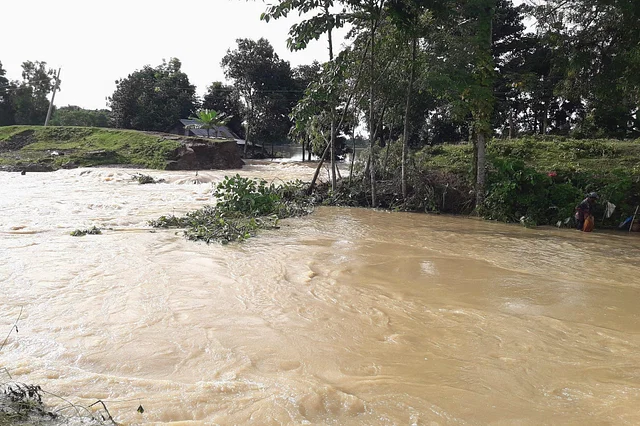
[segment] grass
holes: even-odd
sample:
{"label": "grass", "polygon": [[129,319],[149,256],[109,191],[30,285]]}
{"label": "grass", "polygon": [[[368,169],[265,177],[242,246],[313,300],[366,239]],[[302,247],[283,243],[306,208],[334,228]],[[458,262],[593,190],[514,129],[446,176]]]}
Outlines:
{"label": "grass", "polygon": [[[591,140],[579,140],[547,136],[549,137],[531,137],[509,140],[492,140],[487,147],[488,156],[523,160],[527,165],[541,172],[599,172],[608,173],[615,169],[624,169],[633,174],[640,174],[640,140],[630,141],[604,140],[599,139]],[[469,173],[471,169],[472,147],[469,143],[462,145],[442,145],[425,148],[416,154],[417,161],[426,168],[434,168],[457,173]]]}
{"label": "grass", "polygon": [[[133,165],[147,168],[164,169],[173,152],[181,145],[179,141],[167,139],[164,134],[142,132],[131,130],[77,127],[8,126],[0,128],[0,165],[17,165],[34,163],[48,165],[55,169],[60,168],[68,162],[79,166],[92,166],[112,164]],[[55,150],[59,155],[51,154]]]}

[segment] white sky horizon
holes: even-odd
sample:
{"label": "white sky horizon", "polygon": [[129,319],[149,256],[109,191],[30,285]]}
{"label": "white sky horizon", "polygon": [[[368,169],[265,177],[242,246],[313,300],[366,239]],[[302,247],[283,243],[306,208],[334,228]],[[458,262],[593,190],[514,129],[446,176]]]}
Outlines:
{"label": "white sky horizon", "polygon": [[[166,0],[112,0],[108,2],[98,2],[94,0],[60,0],[56,2],[41,0],[5,0],[3,7],[5,14],[14,18],[4,20],[0,33],[4,40],[0,47],[0,61],[10,80],[21,80],[21,64],[28,60],[46,61],[49,68],[61,69],[61,91],[56,94],[55,103],[57,107],[75,105],[89,109],[107,109],[106,98],[112,95],[116,87],[115,81],[147,65],[156,66],[175,56],[182,62],[182,69],[197,88],[197,95],[202,96],[213,81],[226,81],[219,62],[229,49],[235,49],[237,38],[269,39],[280,58],[290,62],[293,67],[315,61],[324,62],[328,60],[326,36],[311,43],[306,50],[291,53],[286,46],[289,27],[302,19],[296,14],[286,19],[264,23],[259,18],[269,2],[237,0],[185,0],[177,4]],[[16,35],[15,39],[8,39],[6,35]]]}

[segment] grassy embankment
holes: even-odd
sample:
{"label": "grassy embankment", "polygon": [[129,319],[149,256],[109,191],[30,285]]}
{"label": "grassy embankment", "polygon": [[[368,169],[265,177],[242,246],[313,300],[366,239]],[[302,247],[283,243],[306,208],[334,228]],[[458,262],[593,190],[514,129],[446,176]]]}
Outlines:
{"label": "grassy embankment", "polygon": [[[529,137],[515,140],[493,140],[488,144],[487,153],[488,175],[486,203],[477,210],[483,217],[508,222],[522,221],[529,225],[555,224],[572,216],[576,205],[588,192],[597,191],[601,197],[596,213],[598,226],[616,226],[621,219],[631,214],[640,201],[640,141],[592,140],[577,140],[555,137]],[[453,213],[470,213],[474,208],[472,169],[472,146],[468,144],[460,145],[441,145],[425,148],[412,154],[409,163],[408,181],[409,195],[406,204],[402,201],[399,178],[400,170],[401,147],[399,143],[393,143],[388,151],[383,147],[378,155],[377,173],[380,193],[379,201],[383,207],[413,211],[439,211]],[[327,202],[346,205],[368,205],[369,189],[364,178],[356,177],[350,188],[340,190]],[[608,220],[602,221],[606,201],[617,205],[616,213]],[[362,171],[362,166],[355,171],[359,176]]]}
{"label": "grassy embankment", "polygon": [[91,166],[115,164],[122,165],[131,165],[149,168],[164,169],[171,155],[180,145],[179,139],[188,140],[192,138],[129,130],[98,128],[70,127],[13,126],[0,127],[0,167],[9,166],[18,167],[32,165],[38,165],[46,168],[59,169],[64,165]]}

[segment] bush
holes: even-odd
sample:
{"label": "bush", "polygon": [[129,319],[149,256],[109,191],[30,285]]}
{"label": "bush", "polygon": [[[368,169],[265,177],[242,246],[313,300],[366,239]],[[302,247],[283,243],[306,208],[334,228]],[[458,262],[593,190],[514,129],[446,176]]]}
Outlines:
{"label": "bush", "polygon": [[215,206],[210,206],[188,213],[184,217],[162,216],[157,220],[148,222],[154,228],[185,228],[184,236],[190,240],[200,240],[207,243],[216,242],[225,244],[237,241],[242,241],[255,235],[259,229],[277,229],[279,219],[309,214],[313,209],[313,200],[304,192],[305,186],[301,181],[289,182],[279,185],[269,184],[263,180],[246,178],[238,175],[231,177],[226,177],[214,190],[213,194],[217,201]]}
{"label": "bush", "polygon": [[247,178],[237,175],[233,177],[225,177],[223,181],[217,185],[213,194],[217,201],[216,208],[222,212],[235,212],[250,215],[263,216],[273,213],[280,198],[272,186],[268,186],[266,180],[260,180]]}
{"label": "bush", "polygon": [[480,213],[486,218],[509,222],[521,221],[521,218],[526,218],[527,222],[538,224],[548,222],[549,198],[550,177],[538,172],[534,169],[526,166],[523,160],[500,159],[493,159],[494,172],[489,174],[488,187],[488,193],[485,199],[484,205],[479,208]]}

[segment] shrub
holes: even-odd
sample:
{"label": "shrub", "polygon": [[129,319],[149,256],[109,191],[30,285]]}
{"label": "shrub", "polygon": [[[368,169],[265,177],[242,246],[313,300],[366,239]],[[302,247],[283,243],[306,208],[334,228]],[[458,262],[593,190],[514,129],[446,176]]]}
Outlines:
{"label": "shrub", "polygon": [[530,223],[540,224],[548,222],[547,213],[549,208],[548,193],[551,180],[549,176],[538,172],[534,169],[526,166],[523,160],[493,159],[494,172],[489,174],[488,191],[484,204],[479,210],[484,217],[507,222],[518,222],[524,217]]}
{"label": "shrub", "polygon": [[253,236],[261,229],[277,229],[279,219],[309,214],[313,209],[313,200],[304,192],[305,186],[301,181],[289,182],[279,185],[269,184],[263,180],[246,178],[238,175],[231,177],[226,177],[214,190],[213,194],[217,201],[215,206],[210,206],[188,213],[184,217],[164,216],[148,223],[154,228],[184,228],[184,236],[190,240],[200,240],[207,243],[218,242],[225,244],[236,241],[242,241]]}

